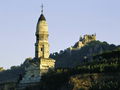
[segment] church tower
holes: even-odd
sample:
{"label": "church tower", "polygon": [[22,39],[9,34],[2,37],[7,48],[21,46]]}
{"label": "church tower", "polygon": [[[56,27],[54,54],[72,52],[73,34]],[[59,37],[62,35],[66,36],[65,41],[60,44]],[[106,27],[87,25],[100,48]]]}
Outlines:
{"label": "church tower", "polygon": [[36,29],[36,37],[35,50],[35,58],[49,58],[49,49],[48,36],[49,36],[48,31],[48,26],[45,18],[43,14],[43,12],[38,20],[37,26]]}
{"label": "church tower", "polygon": [[37,23],[35,35],[36,35],[35,51],[35,58],[32,59],[32,61],[27,61],[29,62],[29,66],[25,68],[26,72],[21,82],[21,84],[27,83],[28,84],[40,82],[41,78],[41,77],[44,73],[48,72],[49,69],[53,69],[55,65],[55,60],[50,58],[49,57],[50,53],[49,50],[48,35],[49,37],[48,30],[48,26],[45,18],[43,14],[43,5],[42,8],[41,14],[39,18]]}
{"label": "church tower", "polygon": [[48,37],[49,36],[48,31],[48,26],[45,18],[43,14],[43,6],[42,4],[42,8],[40,17],[39,17],[36,29],[36,36],[35,51],[35,58],[38,59],[39,62],[40,72],[41,70],[40,74],[44,73],[45,72],[49,70],[47,69],[54,68],[55,62],[56,61],[50,58],[49,57],[50,53],[49,50],[50,52],[49,48]]}

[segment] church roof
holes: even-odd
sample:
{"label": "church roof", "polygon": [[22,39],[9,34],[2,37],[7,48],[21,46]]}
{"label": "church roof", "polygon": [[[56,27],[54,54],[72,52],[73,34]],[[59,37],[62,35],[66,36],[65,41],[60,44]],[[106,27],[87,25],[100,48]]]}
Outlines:
{"label": "church roof", "polygon": [[39,21],[45,20],[46,22],[46,20],[43,14],[42,13],[39,19]]}

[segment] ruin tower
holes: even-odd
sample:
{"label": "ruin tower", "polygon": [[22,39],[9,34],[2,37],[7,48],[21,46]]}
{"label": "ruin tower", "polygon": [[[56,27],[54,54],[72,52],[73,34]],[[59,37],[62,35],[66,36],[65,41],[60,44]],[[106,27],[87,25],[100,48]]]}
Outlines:
{"label": "ruin tower", "polygon": [[49,49],[48,36],[49,36],[48,31],[48,26],[45,18],[43,14],[43,12],[38,20],[37,26],[36,29],[36,37],[35,50],[35,58],[49,58]]}

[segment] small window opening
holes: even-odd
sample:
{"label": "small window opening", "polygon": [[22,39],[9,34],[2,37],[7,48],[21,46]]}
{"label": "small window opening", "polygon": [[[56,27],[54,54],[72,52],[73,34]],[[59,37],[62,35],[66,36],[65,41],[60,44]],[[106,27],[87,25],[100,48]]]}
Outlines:
{"label": "small window opening", "polygon": [[41,51],[43,51],[43,48],[41,48]]}

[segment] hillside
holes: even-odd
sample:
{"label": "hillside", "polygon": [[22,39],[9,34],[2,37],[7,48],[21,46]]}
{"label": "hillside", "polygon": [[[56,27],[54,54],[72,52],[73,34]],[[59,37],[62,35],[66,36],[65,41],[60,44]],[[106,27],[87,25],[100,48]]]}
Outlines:
{"label": "hillside", "polygon": [[11,69],[5,70],[0,72],[0,85],[1,83],[12,82],[18,82],[21,77],[25,72],[25,70],[23,66],[12,66]]}
{"label": "hillside", "polygon": [[93,41],[87,44],[83,47],[77,50],[73,50],[65,49],[63,52],[62,49],[59,53],[57,52],[56,52],[50,55],[50,57],[56,60],[56,68],[65,67],[65,68],[68,67],[74,67],[85,61],[92,61],[93,57],[93,55],[99,54],[105,52],[105,51],[109,51],[113,50],[118,47],[119,46],[117,46],[113,44],[108,44],[107,42]]}
{"label": "hillside", "polygon": [[91,62],[86,62],[80,65],[75,68],[71,69],[57,69],[54,71],[50,71],[45,75],[43,76],[42,81],[40,85],[41,85],[41,90],[119,90],[120,88],[120,56],[120,52],[119,48],[116,50],[115,50],[107,52],[97,55],[95,55],[93,61]]}
{"label": "hillside", "polygon": [[86,62],[82,63],[76,67],[72,68],[73,69],[64,68],[60,68],[53,70],[51,70],[47,73],[42,76],[41,83],[39,85],[32,87],[31,86],[26,89],[31,90],[120,90],[120,56],[120,50],[118,47],[117,49],[107,52],[106,52],[96,55],[93,56],[93,60],[90,62]]}

